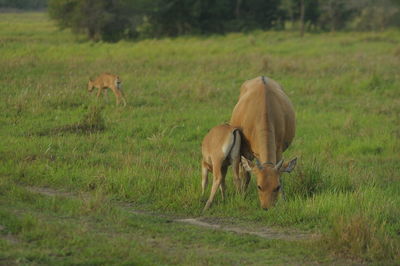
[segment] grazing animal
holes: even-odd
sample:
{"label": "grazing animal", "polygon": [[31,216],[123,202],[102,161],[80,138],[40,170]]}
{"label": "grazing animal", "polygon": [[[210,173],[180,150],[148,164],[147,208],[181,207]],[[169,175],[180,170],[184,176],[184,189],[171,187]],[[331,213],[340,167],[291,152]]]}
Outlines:
{"label": "grazing animal", "polygon": [[[231,126],[236,128],[240,128],[242,133],[241,153],[242,157],[242,165],[246,171],[251,171],[255,174],[259,198],[261,207],[266,210],[274,205],[281,189],[280,176],[282,172],[288,172],[292,171],[296,164],[297,158],[294,159],[287,163],[283,164],[282,154],[290,145],[295,135],[295,113],[291,102],[279,84],[274,80],[264,77],[258,77],[247,81],[241,86],[239,100],[234,108],[230,122]],[[250,177],[249,173],[242,178],[242,182],[248,184]],[[256,164],[250,162],[255,158]]]}
{"label": "grazing animal", "polygon": [[116,104],[119,105],[121,100],[123,101],[124,106],[126,106],[126,102],[122,92],[121,87],[122,83],[119,77],[119,76],[107,73],[103,73],[94,79],[95,80],[90,79],[88,83],[88,92],[92,92],[94,88],[98,88],[97,97],[98,99],[99,97],[102,92],[107,96],[107,90],[108,88],[112,90],[116,98]]}
{"label": "grazing animal", "polygon": [[208,200],[203,210],[204,211],[208,209],[211,205],[219,186],[224,199],[225,196],[225,178],[228,166],[231,164],[236,165],[237,169],[233,171],[235,180],[239,181],[238,168],[240,161],[240,149],[241,137],[238,129],[226,124],[222,124],[215,127],[210,130],[205,137],[202,143],[202,163],[201,161],[202,169],[202,194],[203,196],[208,182],[208,172],[213,172],[213,182],[211,192]]}

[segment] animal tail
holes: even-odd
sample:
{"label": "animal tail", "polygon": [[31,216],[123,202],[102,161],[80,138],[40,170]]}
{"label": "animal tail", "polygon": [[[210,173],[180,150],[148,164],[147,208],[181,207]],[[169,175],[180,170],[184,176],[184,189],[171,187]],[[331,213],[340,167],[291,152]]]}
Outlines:
{"label": "animal tail", "polygon": [[240,156],[241,138],[240,128],[235,128],[232,132],[233,138],[229,153],[228,153],[231,159],[237,158]]}

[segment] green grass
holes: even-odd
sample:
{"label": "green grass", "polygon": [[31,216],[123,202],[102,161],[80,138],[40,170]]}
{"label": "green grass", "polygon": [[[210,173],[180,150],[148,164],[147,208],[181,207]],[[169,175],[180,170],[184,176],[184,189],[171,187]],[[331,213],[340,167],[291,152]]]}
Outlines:
{"label": "green grass", "polygon": [[[102,264],[106,263],[169,264],[230,264],[243,258],[243,263],[297,263],[301,257],[305,261],[329,261],[334,254],[374,263],[392,263],[400,260],[400,100],[400,32],[307,34],[302,40],[295,32],[256,32],[223,36],[191,37],[133,42],[122,41],[114,44],[85,42],[66,31],[60,31],[41,13],[0,14],[0,137],[0,224],[6,228],[0,234],[7,235],[9,231],[20,240],[18,249],[0,237],[0,259],[8,262],[49,264],[60,262]],[[287,201],[280,200],[275,208],[267,212],[260,210],[253,179],[246,196],[234,194],[231,171],[227,175],[228,191],[227,198],[223,203],[219,195],[205,217],[233,219],[245,223],[313,231],[322,235],[322,239],[303,244],[289,243],[197,229],[189,226],[166,224],[162,218],[146,218],[125,214],[114,201],[130,202],[139,208],[172,215],[200,216],[204,202],[200,194],[200,142],[211,127],[229,120],[243,81],[265,74],[281,83],[295,106],[297,118],[297,130],[294,143],[284,155],[288,159],[299,156],[298,166],[292,174],[284,176]],[[126,108],[115,106],[113,95],[98,101],[85,90],[88,79],[102,72],[113,72],[121,77],[127,100]],[[24,191],[25,186],[43,186],[92,195],[92,202],[76,199],[47,198]],[[155,245],[146,241],[154,235],[157,240]],[[191,249],[201,249],[200,256]],[[172,253],[164,253],[173,246]]]}
{"label": "green grass", "polygon": [[[6,240],[0,239],[1,261],[6,264],[67,264],[102,265],[106,264],[151,265],[187,264],[204,265],[249,264],[282,263],[295,261],[300,262],[333,262],[342,261],[335,258],[319,254],[320,249],[314,249],[311,242],[289,242],[277,240],[267,240],[245,235],[239,236],[235,234],[201,229],[191,226],[177,223],[171,223],[170,219],[130,214],[124,208],[119,207],[101,194],[97,194],[91,198],[80,196],[73,198],[43,196],[21,189],[16,186],[8,186],[8,191],[3,194],[2,203],[13,203],[11,206],[4,205],[0,211],[0,218],[3,226],[7,228],[3,234],[8,236],[12,233],[14,240]],[[5,196],[9,201],[3,202]]]}

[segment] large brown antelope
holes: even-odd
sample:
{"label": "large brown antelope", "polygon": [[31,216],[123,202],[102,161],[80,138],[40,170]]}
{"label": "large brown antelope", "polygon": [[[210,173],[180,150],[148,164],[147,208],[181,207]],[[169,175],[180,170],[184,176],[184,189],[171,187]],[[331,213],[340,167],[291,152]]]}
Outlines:
{"label": "large brown antelope", "polygon": [[88,87],[88,92],[92,92],[94,88],[97,88],[98,90],[97,94],[97,98],[99,98],[100,94],[103,93],[107,96],[107,88],[111,89],[114,94],[116,98],[116,104],[119,105],[121,100],[123,101],[124,106],[126,106],[126,102],[121,89],[121,85],[122,83],[119,77],[119,76],[107,73],[103,73],[97,77],[93,80],[89,78]]}
{"label": "large brown antelope", "polygon": [[238,169],[240,161],[240,147],[241,139],[239,129],[238,129],[226,124],[215,126],[210,130],[205,137],[202,143],[202,193],[203,197],[208,181],[208,172],[213,172],[213,182],[211,192],[208,200],[203,210],[204,211],[210,207],[217,191],[219,187],[224,200],[226,187],[225,184],[225,178],[228,166],[231,164],[235,167],[234,172],[234,176],[235,182],[240,182],[239,180]]}
{"label": "large brown antelope", "polygon": [[[265,77],[258,77],[254,79],[246,81],[241,87],[239,99],[232,113],[230,123],[232,127],[241,129],[242,134],[241,151],[243,168],[247,171],[252,171],[255,175],[261,207],[266,210],[274,205],[278,196],[281,187],[280,178],[281,173],[292,171],[296,164],[297,158],[283,164],[282,153],[289,147],[295,135],[295,113],[291,102],[279,84],[273,80]],[[247,173],[242,179],[242,183],[248,184],[250,177]],[[256,164],[250,162],[255,158]]]}

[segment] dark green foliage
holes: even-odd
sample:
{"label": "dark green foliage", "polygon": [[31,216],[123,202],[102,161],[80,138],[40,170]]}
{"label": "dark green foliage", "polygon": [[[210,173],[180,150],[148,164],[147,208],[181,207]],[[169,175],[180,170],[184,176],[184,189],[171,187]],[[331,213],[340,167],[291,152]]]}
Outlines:
{"label": "dark green foliage", "polygon": [[[320,5],[320,0],[305,0],[304,3],[305,7],[304,22],[308,28],[314,28],[318,26],[318,22],[321,14]],[[300,0],[282,0],[281,9],[282,16],[282,20],[289,21],[293,24],[300,19]]]}
{"label": "dark green foliage", "polygon": [[0,0],[0,8],[14,8],[27,10],[36,9],[42,9],[46,7],[47,5],[47,0]]}
{"label": "dark green foliage", "polygon": [[112,1],[76,0],[49,0],[49,15],[56,20],[61,28],[71,28],[74,32],[85,33],[92,40],[115,41],[127,37],[135,37],[139,33],[145,36],[175,36],[184,34],[203,33],[221,33],[254,29],[258,28],[267,29],[277,24],[279,17],[279,1],[267,0],[236,1],[230,0],[213,1],[185,0],[167,1],[167,0],[145,1],[116,0]]}
{"label": "dark green foliage", "polygon": [[355,18],[353,22],[353,27],[359,30],[368,31],[375,30],[383,30],[391,26],[400,26],[400,1],[394,0],[383,0],[379,1],[365,0],[366,3],[358,8],[356,14]]}
{"label": "dark green foliage", "polygon": [[152,10],[154,11],[149,13],[150,23],[154,26],[154,30],[157,35],[172,35],[172,36],[190,33],[222,33],[232,31],[240,31],[258,28],[266,29],[272,27],[278,18],[277,14],[279,1],[265,1],[258,0],[242,1],[238,0],[234,1],[230,0],[213,1],[209,0],[204,1],[194,0],[180,0],[171,2],[167,0],[158,0],[157,7]]}
{"label": "dark green foliage", "polygon": [[321,28],[325,30],[335,31],[343,28],[349,20],[354,10],[348,3],[348,1],[344,0],[330,1],[332,0],[321,1],[321,9],[322,13],[319,19],[319,23]]}
{"label": "dark green foliage", "polygon": [[[400,2],[396,0],[384,0],[380,1],[368,0],[304,0],[305,10],[304,22],[308,30],[316,30],[333,31],[342,30],[347,28],[361,30],[382,30],[388,27],[400,25]],[[300,19],[300,0],[282,0],[281,8],[282,10],[282,19],[291,22],[294,26]]]}
{"label": "dark green foliage", "polygon": [[237,20],[245,27],[253,28],[258,26],[263,29],[267,29],[270,28],[277,22],[279,13],[278,10],[279,1],[250,0],[251,1],[242,1],[243,3],[237,14]]}
{"label": "dark green foliage", "polygon": [[[296,26],[300,19],[301,0],[221,0],[217,1],[209,0],[142,0],[138,1],[126,0],[101,1],[89,0],[49,0],[49,13],[52,18],[58,21],[60,28],[71,28],[74,32],[87,34],[88,38],[92,40],[115,41],[125,38],[139,37],[144,38],[149,37],[174,36],[189,34],[207,34],[245,31],[257,29],[284,29],[287,20]],[[304,0],[304,24],[306,30],[314,30],[335,31],[350,28],[365,30],[382,30],[390,26],[400,25],[400,11],[398,1],[386,0],[377,2],[370,0],[354,0],[350,1],[340,0]]]}
{"label": "dark green foliage", "polygon": [[86,33],[89,39],[94,40],[115,41],[120,39],[124,36],[128,36],[133,33],[130,30],[134,22],[131,17],[133,13],[130,9],[131,6],[126,3],[128,1],[110,1],[104,0],[100,1],[94,0],[49,0],[49,11],[50,17],[58,21],[59,26],[62,28],[70,28],[75,32]]}

